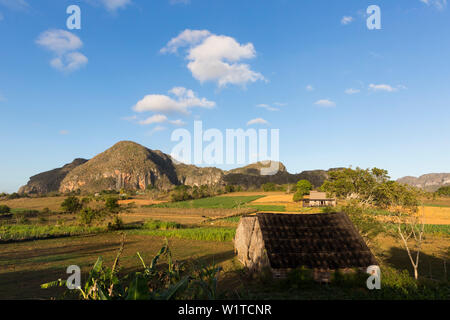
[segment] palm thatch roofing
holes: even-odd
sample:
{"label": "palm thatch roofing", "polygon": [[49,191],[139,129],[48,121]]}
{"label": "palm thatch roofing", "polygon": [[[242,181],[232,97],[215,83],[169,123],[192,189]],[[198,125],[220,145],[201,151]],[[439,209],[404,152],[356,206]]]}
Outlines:
{"label": "palm thatch roofing", "polygon": [[[311,214],[273,214],[263,213],[256,216],[242,218],[237,231],[235,242],[239,258],[247,266],[252,267],[253,261],[255,266],[266,260],[272,269],[291,269],[303,266],[312,269],[325,269],[332,270],[354,268],[364,268],[377,263],[375,258],[358,232],[351,221],[345,213]],[[247,230],[251,220],[244,219],[254,219],[253,224],[257,226],[251,230]]]}

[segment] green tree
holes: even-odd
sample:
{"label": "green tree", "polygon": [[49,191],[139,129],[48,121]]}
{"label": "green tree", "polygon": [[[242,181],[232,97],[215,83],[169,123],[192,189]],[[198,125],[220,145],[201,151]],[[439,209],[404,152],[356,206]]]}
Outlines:
{"label": "green tree", "polygon": [[450,186],[443,186],[445,187],[440,187],[435,193],[436,195],[441,196],[450,196]]}
{"label": "green tree", "polygon": [[299,201],[312,190],[312,184],[307,180],[301,180],[297,182],[296,187],[296,191],[293,197],[293,200],[297,202]]}
{"label": "green tree", "polygon": [[264,184],[263,183],[262,188],[264,192],[276,191],[276,187],[275,183],[274,183],[269,182]]}
{"label": "green tree", "polygon": [[82,208],[83,206],[79,199],[75,196],[69,196],[62,202],[61,207],[64,212],[71,213],[75,213],[79,212]]}
{"label": "green tree", "polygon": [[10,208],[8,206],[4,205],[0,205],[0,214],[5,214],[10,213]]}
{"label": "green tree", "polygon": [[118,198],[114,197],[108,197],[105,202],[105,206],[106,210],[112,213],[116,213],[120,211],[120,206],[118,202]]}

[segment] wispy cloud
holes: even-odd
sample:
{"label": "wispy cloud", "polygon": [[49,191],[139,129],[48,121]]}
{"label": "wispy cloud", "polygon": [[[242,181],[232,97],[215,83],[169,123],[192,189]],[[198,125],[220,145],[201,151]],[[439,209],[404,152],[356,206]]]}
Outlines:
{"label": "wispy cloud", "polygon": [[279,111],[279,109],[271,106],[272,105],[264,104],[258,104],[257,107],[260,108],[267,109],[265,110],[272,111]]}
{"label": "wispy cloud", "polygon": [[394,92],[398,90],[397,88],[390,86],[392,85],[384,84],[370,84],[369,86],[369,90],[376,92],[380,91],[389,92]]}
{"label": "wispy cloud", "polygon": [[247,126],[259,124],[265,125],[263,124],[268,124],[268,121],[262,118],[256,118],[254,119],[253,119],[247,122]]}
{"label": "wispy cloud", "polygon": [[307,89],[305,90],[311,92],[314,91],[314,87],[311,85],[307,85],[305,89]]}
{"label": "wispy cloud", "polygon": [[359,93],[360,91],[359,89],[349,88],[350,89],[346,89],[345,92],[346,94],[351,95]]}
{"label": "wispy cloud", "polygon": [[67,130],[60,130],[59,133],[61,135],[68,135],[69,133],[69,131]]}
{"label": "wispy cloud", "polygon": [[432,6],[438,9],[439,10],[444,10],[447,6],[447,0],[420,0],[420,1],[428,6]]}
{"label": "wispy cloud", "polygon": [[71,72],[80,68],[88,63],[88,58],[84,55],[76,50],[80,49],[83,45],[83,44],[80,38],[74,34],[65,30],[57,29],[52,29],[41,33],[36,42],[40,46],[54,53],[57,56],[50,61],[50,65],[55,69],[66,72]]}
{"label": "wispy cloud", "polygon": [[172,120],[168,122],[170,123],[177,126],[184,126],[186,123],[180,119],[176,119],[178,120]]}
{"label": "wispy cloud", "polygon": [[167,116],[161,114],[157,114],[139,122],[142,125],[148,125],[156,123],[162,123],[167,121],[168,120]]}
{"label": "wispy cloud", "polygon": [[23,0],[0,0],[0,5],[4,6],[12,10],[19,11],[26,10],[30,8],[30,6],[27,1]]}
{"label": "wispy cloud", "polygon": [[216,105],[215,102],[207,100],[206,98],[200,98],[191,90],[181,87],[176,87],[168,91],[173,97],[167,95],[155,94],[151,94],[146,96],[138,102],[133,108],[134,111],[139,112],[144,112],[148,111],[164,113],[164,114],[175,113],[179,113],[188,114],[190,108],[197,107],[208,108],[212,108]]}
{"label": "wispy cloud", "polygon": [[150,135],[150,136],[158,132],[160,132],[166,130],[167,128],[163,126],[158,126],[154,127],[150,132],[149,130],[148,135]]}
{"label": "wispy cloud", "polygon": [[351,16],[344,16],[341,20],[341,24],[343,25],[347,25],[353,22],[354,20],[355,19]]}
{"label": "wispy cloud", "polygon": [[212,81],[217,83],[219,87],[224,87],[229,84],[238,85],[244,85],[250,82],[255,82],[259,80],[265,80],[263,75],[250,69],[250,65],[240,62],[245,59],[251,59],[256,57],[256,52],[252,43],[241,44],[231,37],[222,35],[216,35],[207,30],[194,30],[186,29],[177,36],[169,41],[165,47],[161,49],[161,53],[176,53],[181,47],[187,47],[186,56],[186,60],[188,60],[187,68],[191,71],[193,77],[201,82]]}
{"label": "wispy cloud", "polygon": [[4,20],[4,17],[2,13],[0,11],[0,21]]}
{"label": "wispy cloud", "polygon": [[328,99],[321,99],[323,100],[319,100],[315,102],[315,105],[323,107],[335,107],[336,105],[336,103]]}
{"label": "wispy cloud", "polygon": [[131,0],[101,0],[102,5],[109,11],[113,11],[112,12],[119,10],[117,9],[123,9],[130,4],[131,4]]}

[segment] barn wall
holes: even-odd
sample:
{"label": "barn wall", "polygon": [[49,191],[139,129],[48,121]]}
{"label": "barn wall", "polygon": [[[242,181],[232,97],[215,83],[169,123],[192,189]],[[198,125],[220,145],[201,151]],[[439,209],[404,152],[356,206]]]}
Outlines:
{"label": "barn wall", "polygon": [[269,261],[264,247],[264,243],[260,226],[257,217],[242,217],[236,231],[235,242],[235,251],[237,251],[237,255],[240,262],[246,267],[252,270],[260,270],[265,267],[269,267]]}

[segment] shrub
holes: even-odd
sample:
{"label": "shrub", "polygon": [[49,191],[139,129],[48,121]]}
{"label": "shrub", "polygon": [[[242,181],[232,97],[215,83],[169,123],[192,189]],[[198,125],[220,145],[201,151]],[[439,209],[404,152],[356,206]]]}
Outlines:
{"label": "shrub", "polygon": [[124,223],[122,219],[120,217],[116,216],[115,215],[113,222],[109,222],[107,228],[110,231],[114,231],[123,229],[124,225]]}
{"label": "shrub", "polygon": [[120,211],[120,206],[118,202],[118,198],[114,197],[108,197],[105,202],[105,207],[109,212],[116,213]]}
{"label": "shrub", "polygon": [[276,185],[273,183],[269,183],[271,182],[267,183],[266,183],[262,185],[262,188],[264,192],[276,191]]}
{"label": "shrub", "polygon": [[95,210],[90,208],[85,208],[80,211],[80,222],[85,225],[90,225],[94,222],[96,222],[101,221],[104,217],[105,216],[103,212],[99,210]]}
{"label": "shrub", "polygon": [[21,195],[17,193],[13,193],[9,195],[8,194],[8,199],[11,200],[17,199],[21,198]]}
{"label": "shrub", "polygon": [[161,230],[180,229],[182,225],[175,222],[165,222],[157,220],[149,220],[145,222],[143,226],[143,229],[150,230]]}
{"label": "shrub", "polygon": [[0,214],[5,214],[10,213],[11,210],[9,209],[11,208],[5,205],[0,205]]}
{"label": "shrub", "polygon": [[440,196],[450,196],[450,186],[443,186],[445,187],[440,187],[436,192],[437,195]]}
{"label": "shrub", "polygon": [[71,214],[79,212],[81,210],[83,206],[79,199],[77,197],[73,196],[69,196],[69,197],[65,199],[61,205],[61,207],[64,212],[71,213]]}

